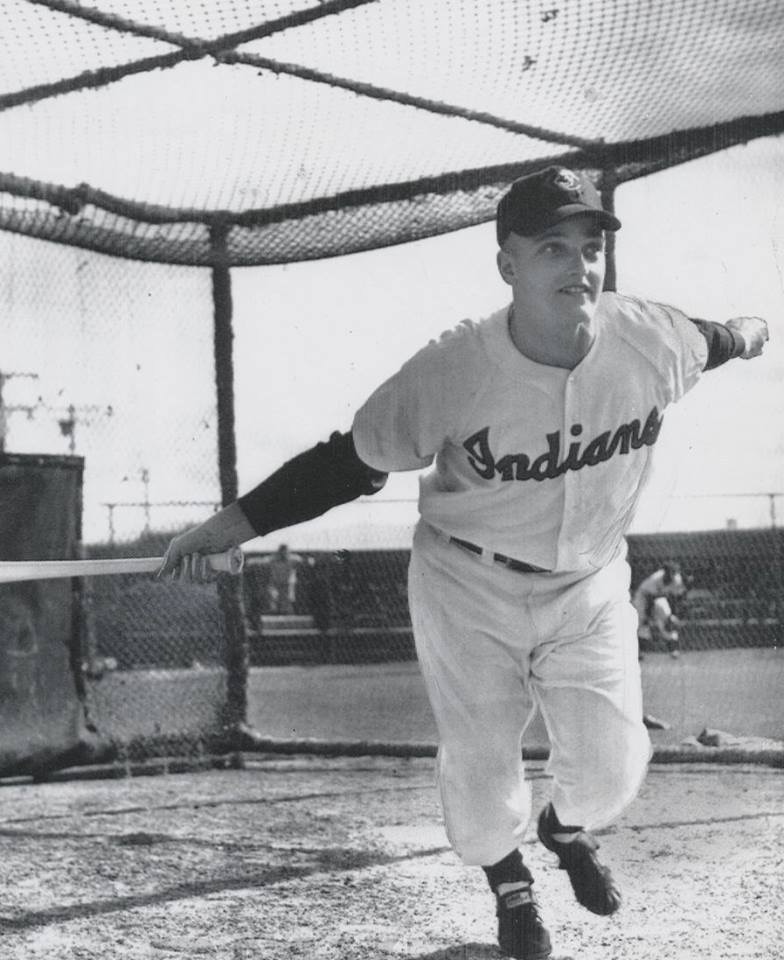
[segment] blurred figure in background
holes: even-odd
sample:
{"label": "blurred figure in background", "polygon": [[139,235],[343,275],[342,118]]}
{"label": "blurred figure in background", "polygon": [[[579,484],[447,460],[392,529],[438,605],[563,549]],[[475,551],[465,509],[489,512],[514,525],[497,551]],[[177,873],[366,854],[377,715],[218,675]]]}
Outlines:
{"label": "blurred figure in background", "polygon": [[688,590],[678,563],[670,562],[665,564],[643,580],[634,591],[632,602],[638,614],[638,635],[641,651],[643,647],[654,649],[664,645],[672,657],[680,656],[679,619],[673,611],[673,605],[682,600]]}
{"label": "blurred figure in background", "polygon": [[270,613],[281,615],[289,615],[293,613],[296,596],[298,568],[303,561],[299,555],[290,553],[286,544],[281,543],[274,554],[266,561],[269,568],[269,578],[267,587]]}

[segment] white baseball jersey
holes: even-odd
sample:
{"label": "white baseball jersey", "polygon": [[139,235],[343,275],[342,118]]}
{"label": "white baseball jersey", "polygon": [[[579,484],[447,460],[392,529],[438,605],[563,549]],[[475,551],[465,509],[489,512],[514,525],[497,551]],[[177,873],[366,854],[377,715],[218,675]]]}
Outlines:
{"label": "white baseball jersey", "polygon": [[618,554],[649,471],[652,451],[660,430],[664,409],[696,384],[707,359],[707,343],[695,325],[678,309],[612,293],[603,293],[595,317],[596,336],[589,353],[573,371],[547,366],[528,360],[514,346],[508,328],[508,307],[478,322],[466,321],[423,348],[373,393],[356,414],[352,430],[358,456],[370,466],[388,472],[435,466],[421,478],[419,507],[422,518],[442,532],[548,570],[573,571],[600,568]]}
{"label": "white baseball jersey", "polygon": [[639,584],[635,593],[643,597],[678,597],[687,592],[681,573],[675,573],[669,583],[665,583],[666,570],[660,569],[651,574]]}

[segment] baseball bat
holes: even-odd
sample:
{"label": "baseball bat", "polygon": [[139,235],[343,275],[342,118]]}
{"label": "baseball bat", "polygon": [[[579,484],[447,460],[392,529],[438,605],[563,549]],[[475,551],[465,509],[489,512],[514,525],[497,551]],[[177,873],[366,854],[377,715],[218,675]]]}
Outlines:
{"label": "baseball bat", "polygon": [[[38,561],[34,560],[12,561],[0,561],[0,583],[45,579],[157,572],[164,557],[140,557],[138,558],[121,558]],[[244,555],[240,547],[234,547],[222,553],[210,554],[207,558],[211,568],[215,573],[224,572],[234,575],[239,574],[243,567]]]}

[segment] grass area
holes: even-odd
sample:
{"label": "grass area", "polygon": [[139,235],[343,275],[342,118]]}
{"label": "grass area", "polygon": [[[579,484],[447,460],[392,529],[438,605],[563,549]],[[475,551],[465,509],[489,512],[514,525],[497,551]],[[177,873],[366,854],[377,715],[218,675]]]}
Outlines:
{"label": "grass area", "polygon": [[[273,667],[252,668],[249,686],[249,721],[262,734],[277,737],[414,741],[435,742],[437,733],[416,662],[388,664]],[[654,743],[677,743],[709,726],[739,735],[784,739],[784,714],[781,708],[781,691],[784,687],[784,651],[778,647],[689,652],[675,660],[665,654],[647,654],[642,664],[645,710],[671,723],[671,730],[653,732]],[[538,716],[526,732],[525,744],[544,745],[547,737]]]}
{"label": "grass area", "polygon": [[[416,661],[346,665],[270,666],[251,668],[248,687],[248,721],[260,734],[277,738],[436,743],[437,732]],[[671,724],[669,730],[651,731],[654,745],[668,746],[698,735],[706,726],[740,736],[784,740],[784,712],[781,708],[781,691],[784,687],[784,651],[780,648],[733,649],[686,652],[677,661],[666,654],[647,654],[642,664],[645,711]],[[220,709],[225,693],[225,673],[218,668],[119,670],[89,684],[90,713],[102,734],[127,741],[140,736],[154,737],[166,733],[197,734],[220,728]],[[548,738],[538,715],[527,729],[523,744],[530,747],[546,747]]]}

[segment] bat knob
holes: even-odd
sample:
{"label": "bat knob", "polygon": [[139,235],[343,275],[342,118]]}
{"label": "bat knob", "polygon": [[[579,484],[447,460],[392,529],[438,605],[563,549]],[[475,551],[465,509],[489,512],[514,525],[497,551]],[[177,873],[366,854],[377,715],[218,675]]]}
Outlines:
{"label": "bat knob", "polygon": [[237,575],[242,571],[244,564],[244,554],[240,547],[236,546],[231,548],[227,551],[228,565],[228,572],[232,575]]}

